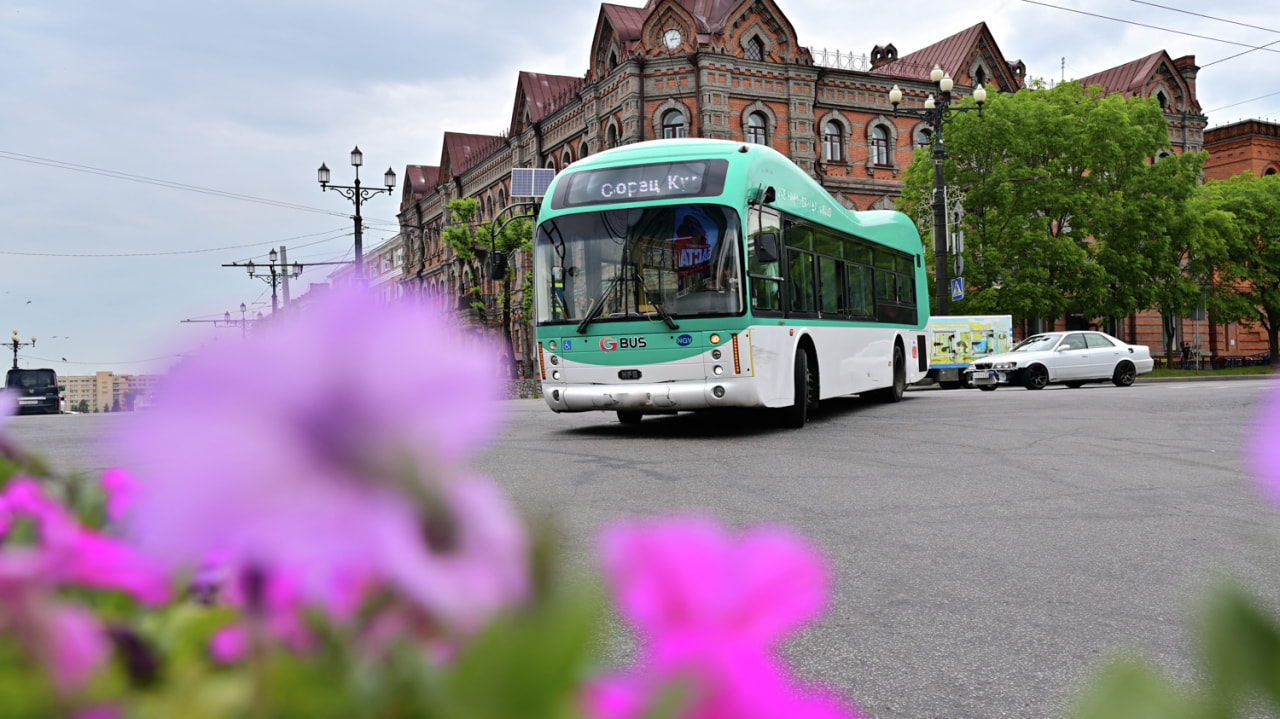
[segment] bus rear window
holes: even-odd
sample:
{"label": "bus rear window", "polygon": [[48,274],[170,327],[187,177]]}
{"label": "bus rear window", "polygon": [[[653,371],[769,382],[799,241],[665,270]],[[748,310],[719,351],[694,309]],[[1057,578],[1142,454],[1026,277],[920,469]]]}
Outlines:
{"label": "bus rear window", "polygon": [[552,210],[601,204],[640,202],[678,198],[719,196],[723,191],[729,161],[716,159],[638,165],[572,172],[558,183],[551,201]]}

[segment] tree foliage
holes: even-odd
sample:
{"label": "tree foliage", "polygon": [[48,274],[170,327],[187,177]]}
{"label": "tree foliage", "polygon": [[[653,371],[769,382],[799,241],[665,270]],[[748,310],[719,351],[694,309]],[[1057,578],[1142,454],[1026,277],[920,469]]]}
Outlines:
{"label": "tree foliage", "polygon": [[1205,219],[1201,229],[1207,241],[1218,241],[1217,252],[1213,255],[1212,282],[1214,290],[1211,307],[1216,317],[1262,326],[1268,335],[1270,357],[1278,357],[1280,326],[1280,176],[1259,177],[1246,173],[1226,180],[1212,181],[1200,188],[1198,199],[1203,205]]}
{"label": "tree foliage", "polygon": [[[1021,318],[1051,318],[1074,312],[1089,318],[1117,319],[1135,311],[1157,306],[1181,312],[1199,291],[1189,291],[1183,272],[1188,244],[1186,204],[1197,182],[1203,155],[1169,156],[1154,164],[1149,160],[1168,147],[1168,133],[1162,110],[1154,99],[1105,95],[1101,90],[1067,82],[1050,89],[1025,89],[1013,94],[991,93],[981,116],[973,112],[955,115],[943,134],[948,157],[944,168],[950,202],[961,201],[967,298],[957,303],[958,313],[1009,313]],[[906,173],[901,208],[916,217],[926,217],[934,179],[930,151],[921,149]]]}

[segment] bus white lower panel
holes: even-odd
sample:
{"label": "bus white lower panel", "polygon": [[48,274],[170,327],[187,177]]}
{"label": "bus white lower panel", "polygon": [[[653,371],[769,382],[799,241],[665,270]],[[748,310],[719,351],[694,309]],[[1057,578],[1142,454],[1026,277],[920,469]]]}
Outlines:
{"label": "bus white lower panel", "polygon": [[[543,383],[543,396],[550,408],[559,412],[575,412],[599,410],[644,411],[656,412],[697,410],[724,407],[754,407],[762,406],[751,377],[699,381],[656,383],[642,383],[622,385],[591,385]],[[723,388],[723,396],[716,397],[716,387]]]}

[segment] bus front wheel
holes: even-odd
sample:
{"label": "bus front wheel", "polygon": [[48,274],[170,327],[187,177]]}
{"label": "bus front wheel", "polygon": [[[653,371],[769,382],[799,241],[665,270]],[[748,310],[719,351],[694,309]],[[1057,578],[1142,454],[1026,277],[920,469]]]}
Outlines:
{"label": "bus front wheel", "polygon": [[619,410],[617,413],[617,417],[619,422],[624,425],[633,425],[638,424],[642,421],[643,413],[639,411],[629,411]]}

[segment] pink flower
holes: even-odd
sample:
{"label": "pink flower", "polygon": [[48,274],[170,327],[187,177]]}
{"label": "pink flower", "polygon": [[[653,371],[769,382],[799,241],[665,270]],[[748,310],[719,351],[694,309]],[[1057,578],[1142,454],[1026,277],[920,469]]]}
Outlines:
{"label": "pink flower", "polygon": [[1280,382],[1272,381],[1261,401],[1257,418],[1253,425],[1251,435],[1246,445],[1247,461],[1259,488],[1266,498],[1280,508]]}
{"label": "pink flower", "polygon": [[110,648],[105,631],[90,612],[57,599],[55,592],[56,585],[48,569],[50,565],[46,550],[33,547],[7,547],[0,555],[0,635],[13,634],[32,656],[44,665],[56,688],[64,694],[70,694],[82,687],[107,658]]}
{"label": "pink flower", "polygon": [[820,554],[798,536],[782,528],[759,528],[736,536],[712,520],[699,517],[682,517],[645,522],[624,522],[607,529],[602,540],[605,568],[623,615],[636,626],[642,642],[641,656],[634,670],[590,684],[584,698],[588,714],[599,719],[630,719],[644,715],[662,691],[678,691],[684,700],[682,719],[729,719],[801,717],[855,717],[856,712],[831,692],[805,687],[791,677],[776,655],[779,643],[823,612],[829,572]]}
{"label": "pink flower", "polygon": [[21,478],[12,482],[0,496],[0,529],[17,517],[24,516],[35,521],[39,529],[39,548],[34,555],[40,563],[48,579],[55,583],[123,591],[148,604],[160,604],[168,599],[168,578],[160,566],[121,541],[83,528],[67,509],[45,495],[36,480]]}
{"label": "pink flower", "polygon": [[783,528],[758,528],[735,537],[713,520],[699,517],[677,517],[648,522],[622,522],[606,530],[601,541],[605,567],[622,611],[646,636],[663,637],[684,632],[704,632],[714,629],[729,637],[741,638],[763,648],[773,646],[824,611],[829,571],[822,557],[801,538]]}
{"label": "pink flower", "polygon": [[107,514],[109,519],[114,522],[120,522],[134,502],[139,488],[138,480],[131,474],[124,470],[116,468],[112,468],[105,471],[101,478],[102,485],[107,494]]}
{"label": "pink flower", "polygon": [[[121,442],[142,485],[127,523],[140,546],[169,564],[192,566],[219,552],[232,568],[258,567],[270,574],[284,571],[300,583],[302,597],[335,610],[352,602],[351,577],[391,583],[449,623],[465,624],[496,608],[524,597],[526,539],[510,506],[485,480],[468,476],[462,461],[492,434],[500,413],[495,352],[435,315],[411,304],[380,305],[361,293],[336,292],[239,343],[228,343],[191,359],[172,372],[152,411],[135,416]],[[435,536],[449,540],[434,547],[423,539]]]}

